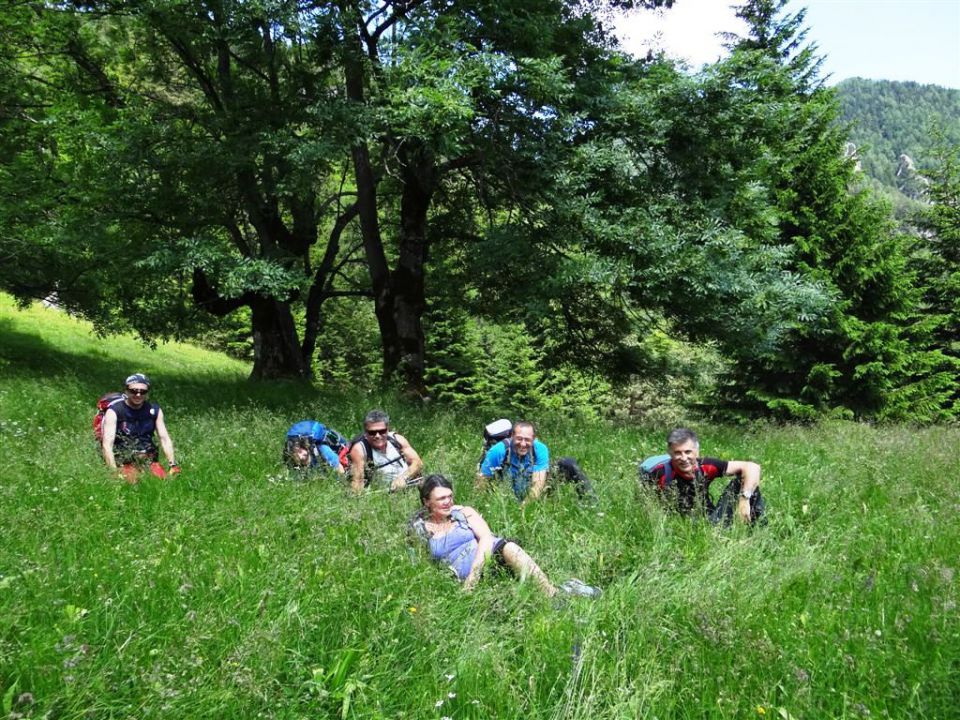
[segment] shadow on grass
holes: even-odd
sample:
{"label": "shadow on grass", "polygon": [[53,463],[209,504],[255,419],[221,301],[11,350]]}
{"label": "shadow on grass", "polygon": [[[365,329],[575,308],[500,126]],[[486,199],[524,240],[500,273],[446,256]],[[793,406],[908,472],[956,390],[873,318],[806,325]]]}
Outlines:
{"label": "shadow on grass", "polygon": [[[15,329],[14,323],[7,319],[0,319],[0,379],[8,381],[19,379],[56,383],[58,379],[68,381],[94,400],[105,392],[121,389],[122,379],[130,373],[136,371],[140,361],[136,359],[127,362],[110,355],[110,338],[104,338],[104,351],[89,351],[81,348],[55,345],[34,334]],[[158,385],[160,399],[188,412],[253,405],[263,410],[294,413],[305,404],[329,405],[332,393],[305,381],[252,381],[227,372],[218,377],[215,372],[205,371],[200,378],[182,370],[163,370],[162,386]]]}

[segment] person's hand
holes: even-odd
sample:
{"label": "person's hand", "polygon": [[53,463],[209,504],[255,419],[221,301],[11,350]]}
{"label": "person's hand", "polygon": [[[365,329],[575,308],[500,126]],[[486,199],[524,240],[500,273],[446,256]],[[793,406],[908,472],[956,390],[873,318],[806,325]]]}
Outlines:
{"label": "person's hand", "polygon": [[477,582],[478,576],[472,572],[471,572],[464,581],[463,586],[463,592],[471,592],[475,586]]}
{"label": "person's hand", "polygon": [[393,480],[389,488],[390,492],[395,492],[404,489],[406,486],[406,479],[402,477],[398,477]]}
{"label": "person's hand", "polygon": [[179,474],[181,471],[180,467],[177,463],[173,463],[169,465],[169,474],[173,475],[174,474]]}
{"label": "person's hand", "polygon": [[741,520],[746,523],[750,523],[751,519],[750,499],[740,496],[738,504],[738,514]]}

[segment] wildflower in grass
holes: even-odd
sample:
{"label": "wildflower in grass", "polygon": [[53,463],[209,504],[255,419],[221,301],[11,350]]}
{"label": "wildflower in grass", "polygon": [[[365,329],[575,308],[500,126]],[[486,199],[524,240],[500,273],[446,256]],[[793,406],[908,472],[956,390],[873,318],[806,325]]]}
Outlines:
{"label": "wildflower in grass", "polygon": [[766,712],[765,708],[761,705],[758,705],[756,708],[757,713],[761,716],[765,716]]}
{"label": "wildflower in grass", "polygon": [[418,610],[416,606],[412,606],[410,607],[409,608],[409,612],[412,614],[416,614]]}
{"label": "wildflower in grass", "polygon": [[452,699],[456,697],[456,693],[454,692],[449,692],[447,696],[450,699]]}
{"label": "wildflower in grass", "polygon": [[444,699],[440,699],[435,703],[435,707],[438,708],[442,707],[444,703]]}
{"label": "wildflower in grass", "polygon": [[456,676],[454,675],[456,674],[446,674],[445,677],[446,678],[448,682],[453,681]]}

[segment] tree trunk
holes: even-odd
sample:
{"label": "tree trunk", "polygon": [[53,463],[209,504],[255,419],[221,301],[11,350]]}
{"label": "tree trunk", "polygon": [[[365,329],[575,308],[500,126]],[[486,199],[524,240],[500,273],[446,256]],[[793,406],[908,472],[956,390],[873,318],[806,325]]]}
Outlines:
{"label": "tree trunk", "polygon": [[[400,335],[396,324],[391,278],[380,231],[378,211],[377,181],[371,165],[369,149],[365,140],[360,139],[351,149],[357,190],[357,205],[366,261],[371,280],[375,310],[383,347],[383,368],[385,377],[393,376],[401,363]],[[344,61],[346,95],[352,101],[362,105],[365,101],[364,69],[359,32],[351,26]]]}
{"label": "tree trunk", "polygon": [[255,357],[251,378],[255,380],[276,379],[306,379],[309,375],[309,367],[304,361],[299,344],[296,326],[288,304],[277,300],[257,297],[250,304],[252,312],[252,323]]}
{"label": "tree trunk", "polygon": [[[405,140],[400,150],[403,190],[401,199],[400,250],[397,268],[392,272],[390,285],[393,315],[397,333],[391,355],[396,358],[396,365],[389,369],[399,374],[406,391],[425,398],[428,394],[425,382],[425,343],[422,325],[422,317],[426,309],[424,275],[427,256],[427,217],[434,190],[437,171],[433,153],[428,147],[417,141]],[[386,356],[386,339],[384,345]]]}

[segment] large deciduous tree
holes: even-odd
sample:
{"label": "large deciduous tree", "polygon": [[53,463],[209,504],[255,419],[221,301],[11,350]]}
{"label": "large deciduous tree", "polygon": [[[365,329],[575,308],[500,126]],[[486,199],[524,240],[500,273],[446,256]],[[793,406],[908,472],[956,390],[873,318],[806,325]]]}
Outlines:
{"label": "large deciduous tree", "polygon": [[[7,278],[6,286],[22,297],[54,290],[67,306],[100,319],[105,328],[126,322],[146,334],[168,334],[187,287],[197,306],[220,316],[248,306],[256,350],[253,377],[307,376],[323,300],[333,295],[356,291],[334,289],[341,236],[357,207],[334,173],[340,147],[349,141],[349,110],[338,99],[335,31],[320,12],[306,12],[296,3],[277,3],[269,16],[260,4],[236,2],[91,2],[32,4],[24,10],[35,15],[19,36],[20,70],[26,86],[39,85],[50,102],[42,116],[60,175],[57,195],[47,195],[48,211],[56,220],[37,230],[45,257],[84,256],[77,271],[28,273],[29,283]],[[290,302],[299,297],[307,307],[304,339],[301,343]],[[327,248],[316,258],[311,251],[323,229]]]}
{"label": "large deciduous tree", "polygon": [[[79,0],[68,4],[33,4],[17,8],[33,22],[14,25],[8,47],[26,48],[32,60],[19,61],[19,78],[44,90],[53,101],[43,115],[64,181],[56,201],[47,194],[52,218],[43,231],[61,247],[76,248],[88,262],[79,279],[66,273],[39,272],[35,283],[5,282],[20,297],[56,290],[63,301],[100,319],[104,328],[125,320],[147,334],[170,332],[171,318],[181,318],[185,285],[197,306],[220,316],[248,306],[256,345],[255,378],[308,374],[324,299],[338,294],[367,293],[374,299],[387,375],[399,371],[406,386],[423,392],[424,271],[434,199],[452,177],[460,192],[471,186],[479,206],[521,176],[533,187],[537,161],[529,148],[568,129],[553,121],[557,104],[573,97],[567,85],[602,55],[603,35],[588,12],[605,6],[670,6],[669,0],[578,3],[554,0],[519,3],[472,2],[464,4],[410,0],[251,3],[228,0],[133,1]],[[356,220],[370,283],[361,288],[332,286],[349,255],[340,246]],[[302,342],[293,304],[306,308]],[[65,221],[85,219],[87,233]]]}

